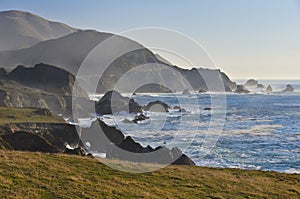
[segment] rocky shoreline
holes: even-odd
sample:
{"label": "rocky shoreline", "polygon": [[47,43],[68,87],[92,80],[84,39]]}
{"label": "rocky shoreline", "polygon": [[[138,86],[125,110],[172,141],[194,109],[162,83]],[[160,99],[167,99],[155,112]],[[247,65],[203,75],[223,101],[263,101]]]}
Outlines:
{"label": "rocky shoreline", "polygon": [[[12,123],[12,122],[0,125],[0,149],[36,152],[55,153],[63,153],[77,155],[90,155],[90,152],[95,151],[102,153],[106,153],[106,157],[110,159],[117,159],[138,162],[145,162],[161,164],[188,165],[196,165],[193,161],[185,155],[177,148],[170,149],[165,147],[152,148],[151,146],[144,147],[140,144],[136,142],[129,136],[125,137],[123,133],[115,127],[109,126],[99,119],[97,121],[93,122],[91,128],[81,128],[81,127],[65,123],[29,122]],[[49,111],[44,111],[47,109],[33,109],[34,114],[43,116],[46,115],[51,116]]]}

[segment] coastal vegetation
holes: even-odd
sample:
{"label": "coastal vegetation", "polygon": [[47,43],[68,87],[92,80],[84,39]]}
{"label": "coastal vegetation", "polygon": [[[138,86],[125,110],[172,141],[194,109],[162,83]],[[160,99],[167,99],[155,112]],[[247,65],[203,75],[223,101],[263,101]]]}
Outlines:
{"label": "coastal vegetation", "polygon": [[[138,174],[121,172],[113,169],[107,166],[94,158],[68,155],[56,154],[35,153],[11,151],[0,151],[0,198],[300,198],[300,175],[271,172],[234,169],[227,169],[211,168],[192,166],[169,166],[165,168],[154,172]],[[128,166],[128,162],[113,161],[110,163],[121,165]]]}

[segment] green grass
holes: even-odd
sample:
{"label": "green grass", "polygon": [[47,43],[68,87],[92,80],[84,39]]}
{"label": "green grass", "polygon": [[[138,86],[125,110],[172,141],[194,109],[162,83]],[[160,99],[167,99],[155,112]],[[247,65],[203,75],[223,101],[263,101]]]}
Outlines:
{"label": "green grass", "polygon": [[64,122],[62,118],[55,116],[47,116],[36,114],[34,111],[38,110],[34,108],[18,108],[4,107],[0,107],[0,125],[10,123],[21,123],[25,122],[38,123],[60,123]]}
{"label": "green grass", "polygon": [[[286,198],[300,198],[300,175],[285,174],[273,172],[253,171],[249,171],[234,169],[218,169],[190,166],[170,166],[152,173],[135,174],[118,171],[112,169],[92,158],[85,157],[23,152],[5,151],[0,151],[0,198],[107,198]],[[113,164],[128,165],[128,163],[124,162],[111,161]]]}

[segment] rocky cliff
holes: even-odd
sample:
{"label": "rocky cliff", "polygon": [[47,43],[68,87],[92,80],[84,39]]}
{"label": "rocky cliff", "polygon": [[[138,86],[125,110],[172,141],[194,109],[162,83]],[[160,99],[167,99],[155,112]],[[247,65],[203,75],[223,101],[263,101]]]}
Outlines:
{"label": "rocky cliff", "polygon": [[[53,66],[43,64],[39,64],[34,67],[28,68],[20,66],[8,73],[2,70],[2,76],[0,73],[0,106],[15,107],[35,107],[48,108],[53,112],[66,115],[70,115],[72,111],[72,97],[86,99],[87,101],[87,93],[84,91],[76,84],[74,76],[68,72]],[[76,89],[76,94],[72,93],[74,86]]]}
{"label": "rocky cliff", "polygon": [[16,150],[29,151],[50,152],[48,153],[63,152],[67,144],[71,146],[76,147],[80,144],[80,140],[75,126],[67,124],[61,123],[11,123],[0,126],[0,136],[3,143],[3,148]]}
{"label": "rocky cliff", "polygon": [[[178,165],[195,165],[195,163],[185,155],[177,148],[169,149],[165,147],[160,147],[153,149],[151,146],[143,147],[138,143],[134,141],[131,137],[125,137],[122,132],[113,127],[109,127],[103,122],[99,120],[100,130],[94,122],[91,128],[83,129],[80,139],[75,126],[62,123],[11,123],[0,126],[0,148],[5,149],[38,152],[56,153],[60,152],[61,153],[66,151],[67,147],[83,147],[83,143],[90,142],[91,147],[88,149],[100,152],[105,152],[108,158],[118,159],[137,162],[147,162],[165,164],[171,163]],[[151,153],[150,155],[145,155],[145,153]]]}
{"label": "rocky cliff", "polygon": [[168,149],[170,148],[162,147],[153,148],[150,146],[144,147],[140,144],[136,142],[129,136],[125,137],[123,133],[115,127],[107,126],[103,121],[99,120],[94,122],[90,128],[82,129],[81,137],[82,143],[89,145],[89,150],[106,153],[107,158],[119,159],[124,160],[136,162],[149,162],[153,163],[166,164],[170,163],[180,165],[196,165],[192,160],[182,153],[180,149],[176,148]]}

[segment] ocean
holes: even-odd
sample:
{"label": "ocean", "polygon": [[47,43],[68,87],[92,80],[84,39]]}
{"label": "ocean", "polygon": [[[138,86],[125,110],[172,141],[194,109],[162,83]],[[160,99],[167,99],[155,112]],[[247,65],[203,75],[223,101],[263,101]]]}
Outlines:
{"label": "ocean", "polygon": [[[148,112],[144,113],[151,118],[136,124],[129,124],[124,122],[124,119],[133,119],[135,115],[129,115],[125,113],[120,113],[116,115],[106,116],[99,117],[108,124],[116,126],[126,135],[132,136],[134,140],[145,146],[149,145],[153,147],[163,145],[169,147],[178,147],[198,165],[211,167],[267,170],[288,173],[300,173],[300,81],[292,80],[262,80],[258,82],[273,86],[273,94],[268,94],[256,88],[249,94],[221,93],[213,93],[184,95],[180,94],[140,94],[132,96],[139,104],[144,105],[152,101],[159,100],[166,103],[172,107],[179,105],[187,111],[182,113],[176,109],[172,109],[167,113],[158,113]],[[295,92],[289,93],[280,92],[285,88],[287,84],[291,84],[295,88]],[[242,79],[239,83],[246,83]]]}

